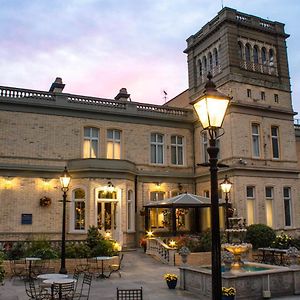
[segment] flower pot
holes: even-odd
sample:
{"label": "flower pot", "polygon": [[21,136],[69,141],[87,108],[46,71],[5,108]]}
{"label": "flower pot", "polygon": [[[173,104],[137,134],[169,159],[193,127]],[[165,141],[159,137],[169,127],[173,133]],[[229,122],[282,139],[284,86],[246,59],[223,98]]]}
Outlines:
{"label": "flower pot", "polygon": [[228,296],[222,295],[222,296],[221,300],[234,300],[235,298],[235,296]]}
{"label": "flower pot", "polygon": [[170,289],[175,289],[177,284],[177,278],[176,280],[166,281],[169,288]]}

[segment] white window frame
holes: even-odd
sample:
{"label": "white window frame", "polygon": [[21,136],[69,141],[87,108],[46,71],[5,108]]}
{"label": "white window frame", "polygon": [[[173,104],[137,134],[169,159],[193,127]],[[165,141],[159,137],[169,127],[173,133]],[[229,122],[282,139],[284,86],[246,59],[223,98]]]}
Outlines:
{"label": "white window frame", "polygon": [[[184,137],[179,135],[172,135],[171,138],[171,156],[170,154],[171,159],[171,163],[172,165],[183,166],[184,164],[184,157],[185,159],[184,152]],[[183,162],[179,163],[179,149],[181,149],[182,153],[182,161]],[[173,155],[172,148],[175,148],[175,163],[173,163],[173,158],[172,153]],[[182,142],[181,144],[179,143],[178,142],[178,138],[181,138]],[[175,139],[175,143],[172,143],[172,138],[174,137]]]}
{"label": "white window frame", "polygon": [[[86,189],[80,186],[73,188],[72,191],[72,196],[71,209],[71,213],[70,232],[75,233],[86,233],[87,231],[87,193]],[[85,211],[84,216],[85,224],[84,229],[76,229],[75,226],[75,203],[77,202],[84,202],[85,206]],[[85,195],[85,198],[83,199],[75,199],[75,191],[78,190],[83,190]]]}
{"label": "white window frame", "polygon": [[[293,225],[292,208],[292,202],[291,191],[291,187],[283,187],[283,203],[284,221],[284,227],[287,228],[291,228]],[[288,201],[289,216],[290,220],[290,225],[287,225],[287,221],[286,208],[286,201]],[[286,188],[288,190],[288,194],[287,198],[284,194]]]}
{"label": "white window frame", "polygon": [[[251,133],[252,141],[251,139],[252,145],[252,157],[256,158],[260,158],[261,157],[260,144],[260,124],[256,123],[251,123]],[[253,128],[257,128],[257,132],[254,132]],[[255,140],[257,140],[257,144],[256,145]]]}
{"label": "white window frame", "polygon": [[[150,160],[151,164],[155,164],[162,165],[164,164],[164,135],[160,133],[151,133],[150,138]],[[152,161],[152,149],[154,149],[155,153],[155,161]],[[162,162],[159,162],[158,159],[159,155],[160,148],[162,152],[161,151]],[[162,138],[162,142],[159,142],[158,140],[158,136],[161,136]],[[155,141],[152,141],[152,136],[155,136]]]}
{"label": "white window frame", "polygon": [[[107,148],[108,148],[108,144],[109,142],[112,143],[112,150],[113,148],[112,158],[109,159],[121,159],[122,154],[121,156],[122,151],[121,142],[122,131],[117,129],[107,129],[107,138],[106,142],[107,144]],[[116,145],[119,145],[120,149],[120,157],[116,157],[115,148]],[[109,132],[112,132],[113,137],[111,138],[108,137]],[[118,132],[120,137],[121,138],[116,138],[116,132]],[[108,149],[107,150],[107,159],[108,157]]]}
{"label": "white window frame", "polygon": [[[280,150],[279,133],[279,127],[275,125],[272,125],[271,128],[271,141],[272,155],[272,159],[280,159]],[[273,147],[274,143],[272,142],[276,142],[278,151],[278,157],[275,157],[274,154],[274,145]],[[276,135],[273,135],[272,130],[274,128],[276,128]]]}
{"label": "white window frame", "polygon": [[135,202],[133,189],[132,191],[131,189],[127,191],[127,231],[130,232],[135,232]]}
{"label": "white window frame", "polygon": [[[84,131],[83,134],[84,138],[83,145],[83,157],[86,158],[99,158],[99,140],[100,132],[99,128],[89,126],[85,126],[83,130]],[[85,147],[84,145],[87,140],[89,143],[89,152],[90,152],[88,156],[85,156],[84,147]],[[96,153],[95,157],[93,156],[92,155],[92,143],[96,141],[97,143],[96,149]],[[92,130],[96,130],[98,135],[97,137],[93,137],[92,132]],[[86,129],[89,129],[89,134],[88,136],[86,135],[85,134]]]}

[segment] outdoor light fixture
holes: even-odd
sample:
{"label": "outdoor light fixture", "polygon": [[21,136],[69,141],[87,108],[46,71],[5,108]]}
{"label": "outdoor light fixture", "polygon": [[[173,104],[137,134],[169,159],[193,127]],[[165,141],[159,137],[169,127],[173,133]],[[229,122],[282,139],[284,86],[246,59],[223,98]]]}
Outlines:
{"label": "outdoor light fixture", "polygon": [[152,231],[147,231],[146,234],[147,238],[152,238],[154,234]]}
{"label": "outdoor light fixture", "polygon": [[61,189],[63,192],[63,201],[62,199],[63,204],[63,208],[62,227],[62,232],[61,251],[61,265],[59,273],[62,274],[67,274],[67,270],[65,264],[65,237],[66,217],[66,211],[67,193],[68,189],[69,191],[69,186],[71,178],[69,173],[68,172],[67,167],[65,167],[64,171],[60,177]]}
{"label": "outdoor light fixture", "polygon": [[111,233],[107,231],[106,233],[105,231],[105,239],[109,239],[107,240],[111,239]]}
{"label": "outdoor light fixture", "polygon": [[169,245],[171,248],[175,248],[176,246],[176,241],[172,240],[169,242]]}
{"label": "outdoor light fixture", "polygon": [[[220,185],[223,192],[224,194],[225,192],[225,229],[229,229],[229,225],[228,214],[229,205],[228,201],[229,201],[228,195],[230,192],[232,185],[232,184],[229,180],[227,176],[226,174],[224,180]],[[226,233],[227,237],[227,241],[229,244],[229,232]]]}
{"label": "outdoor light fixture", "polygon": [[107,192],[111,193],[115,191],[115,187],[112,183],[111,181],[108,181],[107,187],[106,188]]}
{"label": "outdoor light fixture", "polygon": [[231,98],[217,91],[216,87],[212,80],[212,76],[209,72],[208,77],[207,75],[208,80],[205,86],[205,90],[202,96],[191,103],[193,105],[204,130],[207,130],[209,135],[209,146],[207,149],[209,156],[210,176],[211,182],[211,222],[212,244],[211,254],[212,268],[212,300],[221,300],[222,294],[221,260],[220,228],[219,213],[218,181],[217,173],[218,169],[217,165],[218,159],[217,157],[219,150],[216,146],[216,139],[225,133],[219,134],[219,129],[221,129],[228,105]]}

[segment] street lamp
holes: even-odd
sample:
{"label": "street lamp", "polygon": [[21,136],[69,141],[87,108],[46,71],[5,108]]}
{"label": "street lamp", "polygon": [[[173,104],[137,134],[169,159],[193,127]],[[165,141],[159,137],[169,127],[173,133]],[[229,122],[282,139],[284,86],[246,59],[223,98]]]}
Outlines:
{"label": "street lamp", "polygon": [[[232,185],[232,184],[229,180],[226,174],[224,180],[220,185],[223,192],[224,194],[225,192],[225,229],[229,229],[229,225],[228,214],[229,205],[228,200],[229,202],[228,195],[230,192]],[[230,232],[226,231],[227,241],[229,244],[229,233]]]}
{"label": "street lamp", "polygon": [[219,135],[219,129],[221,128],[229,102],[231,98],[217,91],[215,84],[213,83],[211,73],[207,75],[208,80],[205,86],[205,90],[202,96],[191,103],[194,107],[204,130],[207,130],[209,135],[209,146],[207,149],[209,156],[210,176],[211,182],[211,221],[212,243],[211,259],[212,261],[212,300],[221,300],[222,294],[221,261],[220,229],[219,212],[218,180],[217,173],[218,169],[217,164],[218,159],[217,156],[219,149],[216,145],[216,139],[223,134]]}
{"label": "street lamp", "polygon": [[68,172],[67,167],[65,167],[64,171],[61,175],[60,177],[61,189],[63,192],[63,201],[62,199],[63,204],[63,208],[62,225],[62,232],[61,251],[61,265],[59,273],[62,274],[67,274],[67,270],[65,264],[65,238],[66,212],[67,192],[69,189],[69,185],[71,178]]}

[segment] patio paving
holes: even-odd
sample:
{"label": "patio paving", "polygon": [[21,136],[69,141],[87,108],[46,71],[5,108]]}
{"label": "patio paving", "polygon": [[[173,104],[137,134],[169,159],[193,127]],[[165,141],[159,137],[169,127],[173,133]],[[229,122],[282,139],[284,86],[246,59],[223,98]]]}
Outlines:
{"label": "patio paving", "polygon": [[[93,280],[90,295],[90,300],[105,300],[116,299],[116,288],[138,288],[143,287],[143,295],[145,300],[155,300],[159,299],[172,300],[179,300],[200,299],[200,298],[186,291],[180,290],[178,287],[174,290],[169,290],[163,278],[163,273],[172,273],[179,274],[178,268],[176,267],[165,265],[145,254],[139,249],[137,251],[125,252],[121,274],[123,275],[120,279],[118,273],[113,273],[109,279],[99,279]],[[25,293],[24,283],[20,280],[16,279],[9,280],[8,278],[5,282],[4,286],[0,286],[0,300],[29,300]],[[298,296],[275,298],[282,300],[291,300],[300,299],[299,294]],[[201,298],[201,300],[209,300],[207,299]]]}

